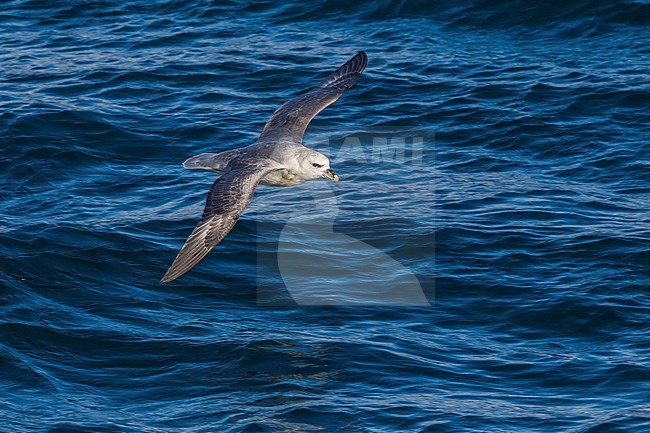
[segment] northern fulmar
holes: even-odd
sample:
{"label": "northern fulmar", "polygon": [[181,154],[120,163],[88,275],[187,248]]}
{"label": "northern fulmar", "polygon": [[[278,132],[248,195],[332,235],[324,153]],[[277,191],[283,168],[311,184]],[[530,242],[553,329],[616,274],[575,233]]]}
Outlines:
{"label": "northern fulmar", "polygon": [[252,198],[257,184],[282,187],[300,184],[310,180],[325,178],[338,183],[339,177],[331,170],[329,159],[324,155],[302,145],[302,137],[310,121],[322,110],[334,102],[347,90],[352,87],[367,65],[367,55],[360,51],[313,89],[286,102],[277,109],[268,121],[256,143],[247,147],[216,153],[204,153],[187,159],[183,164],[183,168],[208,170],[222,174],[212,185],[208,193],[203,215],[160,282],[164,284],[176,279],[187,272],[208,254],[230,231]]}

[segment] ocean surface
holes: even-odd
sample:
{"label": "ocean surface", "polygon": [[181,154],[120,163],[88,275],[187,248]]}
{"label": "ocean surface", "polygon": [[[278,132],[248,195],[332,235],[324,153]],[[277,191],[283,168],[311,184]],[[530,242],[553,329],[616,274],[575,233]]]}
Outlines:
{"label": "ocean surface", "polygon": [[[538,432],[595,433],[650,432],[650,3],[646,1],[549,0],[381,1],[363,3],[347,1],[30,1],[0,1],[0,432],[195,433],[224,432]],[[187,157],[253,144],[268,118],[281,103],[311,88],[360,50],[368,52],[368,67],[355,86],[313,121],[303,142],[329,156],[341,182],[316,181],[292,188],[261,187],[230,235],[193,270],[168,285],[158,283],[199,218],[215,173],[182,169]]]}

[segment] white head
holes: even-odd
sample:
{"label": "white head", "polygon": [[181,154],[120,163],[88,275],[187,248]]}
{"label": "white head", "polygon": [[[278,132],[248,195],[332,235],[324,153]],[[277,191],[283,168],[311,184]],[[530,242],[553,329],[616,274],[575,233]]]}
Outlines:
{"label": "white head", "polygon": [[326,178],[335,182],[339,182],[339,178],[330,168],[330,163],[328,158],[324,155],[316,151],[307,149],[299,156],[298,161],[300,168],[300,177],[306,180],[312,180],[320,178]]}

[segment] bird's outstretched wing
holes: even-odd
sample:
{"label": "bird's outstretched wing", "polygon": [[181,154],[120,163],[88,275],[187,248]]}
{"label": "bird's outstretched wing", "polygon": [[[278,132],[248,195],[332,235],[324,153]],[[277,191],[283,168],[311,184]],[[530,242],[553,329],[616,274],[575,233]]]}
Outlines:
{"label": "bird's outstretched wing", "polygon": [[210,250],[216,245],[230,232],[237,220],[251,200],[253,196],[255,188],[263,177],[270,172],[282,169],[282,165],[270,160],[240,161],[231,171],[217,179],[213,184],[207,196],[205,208],[202,217],[162,279],[160,283],[164,284],[174,280],[188,271],[207,255]]}
{"label": "bird's outstretched wing", "polygon": [[347,90],[352,87],[367,65],[367,56],[364,51],[360,51],[313,89],[306,93],[289,100],[276,110],[269,120],[260,136],[260,140],[276,134],[283,135],[289,135],[300,142],[310,121],[322,110],[334,102]]}

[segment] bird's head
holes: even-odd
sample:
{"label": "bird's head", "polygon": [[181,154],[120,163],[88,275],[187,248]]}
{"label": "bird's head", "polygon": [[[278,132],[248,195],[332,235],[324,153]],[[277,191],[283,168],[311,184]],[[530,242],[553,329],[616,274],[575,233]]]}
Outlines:
{"label": "bird's head", "polygon": [[321,178],[326,178],[335,182],[339,182],[339,178],[331,169],[329,159],[324,155],[318,152],[309,149],[303,156],[300,161],[302,175],[305,179],[310,180]]}

